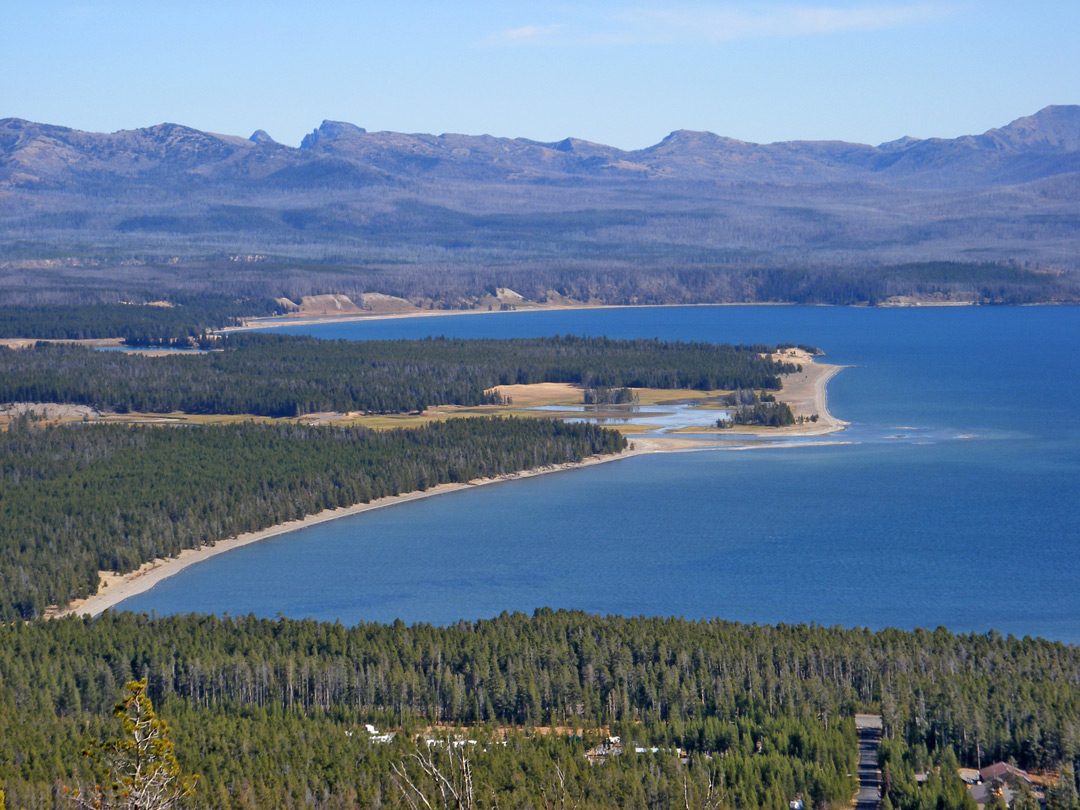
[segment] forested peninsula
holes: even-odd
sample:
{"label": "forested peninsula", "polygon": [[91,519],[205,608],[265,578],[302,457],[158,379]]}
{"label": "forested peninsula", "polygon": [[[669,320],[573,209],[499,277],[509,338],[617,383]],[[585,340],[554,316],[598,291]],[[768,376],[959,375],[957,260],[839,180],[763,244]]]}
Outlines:
{"label": "forested peninsula", "polygon": [[679,389],[780,389],[780,376],[796,367],[762,357],[775,347],[576,337],[494,340],[323,341],[306,337],[240,333],[222,338],[220,350],[192,356],[143,357],[65,345],[41,344],[18,351],[0,351],[0,402],[62,402],[118,411],[248,414],[291,417],[318,411],[391,413],[422,410],[433,405],[480,405],[500,402],[493,386],[559,381],[591,388],[649,387]]}
{"label": "forested peninsula", "polygon": [[[70,782],[88,738],[115,734],[107,715],[129,679],[147,678],[149,694],[170,725],[183,770],[202,775],[193,804],[206,808],[302,808],[407,807],[394,772],[417,752],[415,735],[465,740],[479,806],[649,809],[674,807],[785,810],[799,796],[812,808],[843,807],[854,793],[855,711],[880,712],[885,723],[889,805],[906,810],[973,807],[954,768],[1005,759],[1024,769],[1068,771],[1077,758],[1080,721],[1080,649],[1046,641],[925,631],[840,629],[805,625],[768,627],[679,619],[600,617],[573,612],[543,610],[447,627],[363,624],[353,627],[305,621],[187,616],[152,619],[127,613],[0,626],[0,778],[10,807],[51,808],[58,785]],[[1067,790],[1055,788],[1048,796],[1050,810],[1072,808]],[[381,743],[368,738],[365,722],[397,736]],[[621,753],[596,745],[619,736]],[[918,783],[914,774],[929,771],[934,778]]]}
{"label": "forested peninsula", "polygon": [[[252,423],[139,428],[134,426],[81,424],[41,428],[22,418],[0,437],[0,619],[29,618],[96,592],[100,569],[128,573],[146,562],[323,511],[431,487],[578,461],[589,456],[620,452],[627,443],[617,432],[541,419],[458,419],[394,431]],[[502,402],[495,385],[556,381],[591,387],[780,388],[780,375],[797,367],[764,357],[773,347],[569,337],[513,340],[321,341],[312,338],[238,333],[222,339],[222,349],[193,356],[143,357],[56,344],[0,352],[0,401],[76,403],[109,410],[293,417],[314,411],[421,412],[431,405],[476,405]]]}
{"label": "forested peninsula", "polygon": [[41,428],[21,419],[0,436],[0,619],[39,617],[48,605],[62,605],[96,591],[99,570],[131,571],[144,562],[337,507],[348,506],[391,495],[579,460],[592,455],[621,452],[627,442],[615,431],[545,419],[465,418],[434,422],[418,428],[378,431],[361,428],[249,423],[187,427],[79,424]]}

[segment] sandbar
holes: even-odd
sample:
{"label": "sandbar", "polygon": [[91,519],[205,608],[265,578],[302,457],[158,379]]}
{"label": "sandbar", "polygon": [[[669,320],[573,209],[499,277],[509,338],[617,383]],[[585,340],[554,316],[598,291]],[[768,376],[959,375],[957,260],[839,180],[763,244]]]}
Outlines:
{"label": "sandbar", "polygon": [[816,415],[816,422],[805,422],[800,425],[754,431],[760,435],[777,436],[810,436],[823,435],[843,430],[849,423],[830,414],[827,405],[827,383],[846,366],[816,362],[812,355],[801,349],[791,348],[772,356],[775,360],[791,363],[801,367],[801,371],[783,376],[783,389],[776,394],[778,400],[787,403],[796,417],[802,416],[805,420]]}

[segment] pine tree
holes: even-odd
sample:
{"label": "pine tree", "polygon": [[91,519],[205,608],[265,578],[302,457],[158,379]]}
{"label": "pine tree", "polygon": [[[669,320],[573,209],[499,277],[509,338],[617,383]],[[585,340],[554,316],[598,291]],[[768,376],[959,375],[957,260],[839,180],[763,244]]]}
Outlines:
{"label": "pine tree", "polygon": [[1047,793],[1047,807],[1051,810],[1074,810],[1080,806],[1080,802],[1077,795],[1074,769],[1069,763],[1065,763],[1060,766],[1060,776],[1057,783]]}
{"label": "pine tree", "polygon": [[146,693],[147,680],[127,682],[127,697],[114,708],[114,715],[121,720],[124,736],[114,741],[94,741],[83,755],[92,761],[93,786],[75,790],[72,794],[76,807],[97,810],[170,810],[181,807],[185,798],[193,793],[197,777],[184,777],[174,753],[169,728],[166,722],[158,718]]}

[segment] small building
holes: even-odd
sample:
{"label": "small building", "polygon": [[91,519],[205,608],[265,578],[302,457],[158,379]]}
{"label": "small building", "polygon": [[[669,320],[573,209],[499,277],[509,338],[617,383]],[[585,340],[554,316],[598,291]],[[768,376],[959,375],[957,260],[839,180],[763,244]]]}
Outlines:
{"label": "small building", "polygon": [[1004,762],[998,762],[984,768],[979,771],[980,777],[982,782],[990,782],[995,780],[1008,781],[1011,779],[1020,779],[1030,785],[1032,781],[1029,774],[1025,771],[1021,769]]}
{"label": "small building", "polygon": [[610,738],[585,752],[586,758],[592,763],[602,762],[611,757],[620,755],[624,750],[619,737],[608,737]]}
{"label": "small building", "polygon": [[395,731],[384,734],[380,734],[377,728],[370,724],[365,724],[365,730],[368,735],[369,742],[375,744],[386,744],[392,741],[396,735]]}

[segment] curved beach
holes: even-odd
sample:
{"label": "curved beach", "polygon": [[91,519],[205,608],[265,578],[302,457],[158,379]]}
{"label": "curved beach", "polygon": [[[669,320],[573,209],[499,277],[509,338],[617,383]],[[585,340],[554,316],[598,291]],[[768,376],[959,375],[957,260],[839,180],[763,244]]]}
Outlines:
{"label": "curved beach", "polygon": [[[796,415],[818,414],[818,422],[784,428],[746,430],[736,434],[710,433],[716,439],[709,441],[696,437],[628,437],[632,448],[618,454],[590,457],[580,462],[552,466],[462,483],[451,483],[342,508],[328,510],[261,530],[227,538],[196,549],[186,549],[175,557],[147,562],[138,569],[123,575],[105,571],[100,572],[101,582],[97,593],[84,599],[75,600],[66,608],[47,614],[52,617],[75,615],[96,616],[130,598],[147,591],[163,580],[193,565],[229,551],[269,538],[329,521],[399,504],[479,486],[581,468],[649,453],[694,451],[723,449],[738,450],[773,446],[756,441],[748,443],[745,438],[819,436],[842,430],[847,424],[827,412],[827,382],[844,367],[815,363],[805,352],[785,358],[803,364],[803,372],[785,377],[785,387],[777,397],[789,404]],[[824,441],[812,444],[834,444]]]}
{"label": "curved beach", "polygon": [[389,496],[344,508],[331,509],[261,530],[230,537],[196,549],[185,549],[176,557],[145,562],[139,569],[122,575],[111,572],[100,572],[101,584],[97,593],[87,598],[74,601],[66,608],[51,615],[60,617],[73,614],[95,616],[129,598],[149,590],[160,582],[192,565],[252,543],[329,521],[373,510],[483,485],[526,478],[548,473],[582,468],[650,451],[647,447],[615,455],[590,457],[580,462],[558,465],[461,483],[440,484],[425,490]]}

